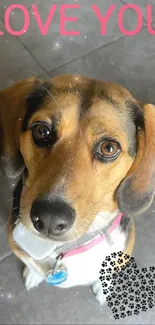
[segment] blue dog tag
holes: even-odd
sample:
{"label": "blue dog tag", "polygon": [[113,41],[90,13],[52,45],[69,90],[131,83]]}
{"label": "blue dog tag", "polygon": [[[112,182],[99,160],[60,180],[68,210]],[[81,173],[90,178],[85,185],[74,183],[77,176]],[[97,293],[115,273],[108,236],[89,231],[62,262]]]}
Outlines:
{"label": "blue dog tag", "polygon": [[65,281],[66,281],[66,280],[68,276],[67,271],[65,270],[61,270],[56,273],[54,274],[49,274],[46,279],[46,283],[48,283],[50,285],[58,285]]}

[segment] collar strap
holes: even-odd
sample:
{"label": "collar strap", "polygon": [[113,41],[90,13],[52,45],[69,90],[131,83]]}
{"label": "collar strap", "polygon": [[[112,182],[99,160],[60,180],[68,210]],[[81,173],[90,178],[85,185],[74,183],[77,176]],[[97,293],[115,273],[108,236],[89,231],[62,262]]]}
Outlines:
{"label": "collar strap", "polygon": [[[88,242],[88,243],[81,246],[65,252],[59,255],[60,257],[61,255],[61,259],[69,257],[75,255],[80,254],[89,250],[95,246],[99,244],[105,240],[107,236],[104,234],[103,234],[96,237],[92,240]],[[107,235],[109,235],[120,225],[123,215],[121,212],[115,219],[107,231]]]}

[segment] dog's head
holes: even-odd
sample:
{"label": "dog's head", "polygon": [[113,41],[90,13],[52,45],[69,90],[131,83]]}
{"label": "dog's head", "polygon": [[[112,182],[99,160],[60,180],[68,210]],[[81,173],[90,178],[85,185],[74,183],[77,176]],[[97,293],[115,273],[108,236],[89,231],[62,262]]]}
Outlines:
{"label": "dog's head", "polygon": [[146,210],[152,202],[154,196],[155,186],[155,109],[153,105],[145,105],[136,101],[128,91],[119,85],[92,80],[78,76],[59,76],[47,82],[33,78],[21,82],[0,93],[1,158],[1,168],[8,177],[20,176],[25,170],[25,184],[20,195],[20,216],[24,224],[32,230],[51,238],[72,239],[86,231],[95,221],[96,215],[102,215],[102,221],[119,209],[125,214],[134,215]]}

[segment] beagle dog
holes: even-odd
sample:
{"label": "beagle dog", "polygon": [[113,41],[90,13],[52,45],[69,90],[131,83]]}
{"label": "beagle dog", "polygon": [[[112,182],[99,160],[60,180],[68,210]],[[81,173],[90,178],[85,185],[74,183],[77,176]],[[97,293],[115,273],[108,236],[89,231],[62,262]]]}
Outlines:
{"label": "beagle dog", "polygon": [[[132,217],[148,209],[154,197],[155,189],[155,109],[153,105],[139,102],[125,89],[120,85],[93,80],[77,75],[60,75],[46,82],[36,78],[32,78],[20,82],[5,90],[0,92],[0,130],[1,134],[0,153],[0,163],[3,173],[9,178],[20,178],[14,193],[13,207],[9,218],[8,227],[8,235],[10,247],[15,254],[26,265],[23,273],[27,289],[37,286],[44,280],[40,265],[15,243],[12,233],[16,221],[20,220],[27,230],[37,238],[50,242],[55,252],[55,260],[58,256],[58,252],[63,254],[63,264],[69,272],[66,281],[57,285],[64,288],[82,285],[92,285],[93,291],[98,301],[103,304],[105,299],[99,276],[102,263],[107,255],[120,251],[131,256],[134,245],[134,225]],[[82,237],[82,244],[76,244]],[[70,248],[65,252],[67,243]]]}

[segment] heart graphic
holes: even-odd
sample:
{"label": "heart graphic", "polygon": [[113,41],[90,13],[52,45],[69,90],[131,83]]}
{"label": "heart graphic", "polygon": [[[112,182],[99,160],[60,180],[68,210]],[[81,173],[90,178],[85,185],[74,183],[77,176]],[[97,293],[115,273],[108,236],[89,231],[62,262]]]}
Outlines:
{"label": "heart graphic", "polygon": [[[115,319],[125,318],[125,317],[133,315],[138,315],[141,311],[143,312],[154,307],[155,303],[155,267],[150,265],[149,270],[145,267],[139,270],[134,258],[122,252],[112,253],[109,257],[108,255],[102,265],[102,268],[100,272],[100,278],[99,278],[102,283],[103,290],[103,294],[106,295],[106,298],[108,305],[112,310]],[[126,261],[126,264],[124,266],[123,257]]]}

